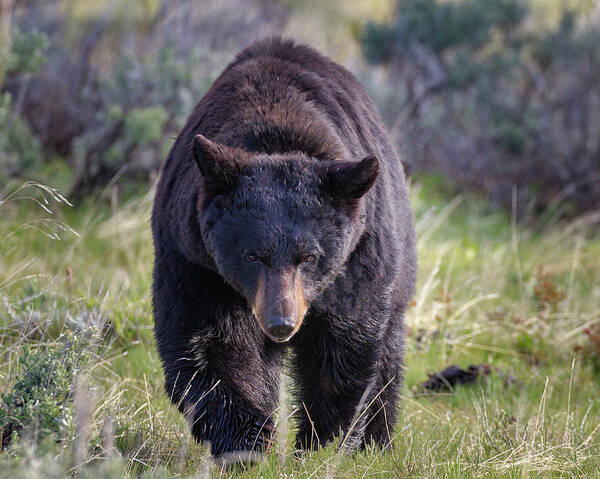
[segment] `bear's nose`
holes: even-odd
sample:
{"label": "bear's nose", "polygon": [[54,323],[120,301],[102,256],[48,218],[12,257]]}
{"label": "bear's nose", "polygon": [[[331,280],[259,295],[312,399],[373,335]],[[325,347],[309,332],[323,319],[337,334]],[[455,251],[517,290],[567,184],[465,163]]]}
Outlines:
{"label": "bear's nose", "polygon": [[296,324],[295,320],[291,317],[272,316],[268,318],[267,324],[267,328],[270,335],[277,340],[281,340],[284,341],[288,339],[292,333]]}

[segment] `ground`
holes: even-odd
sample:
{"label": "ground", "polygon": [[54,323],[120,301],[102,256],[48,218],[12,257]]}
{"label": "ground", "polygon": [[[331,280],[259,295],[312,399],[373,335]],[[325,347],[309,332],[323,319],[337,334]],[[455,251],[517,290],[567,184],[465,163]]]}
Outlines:
{"label": "ground", "polygon": [[[456,195],[433,177],[412,179],[411,194],[416,214],[420,266],[417,293],[406,318],[410,334],[407,343],[406,382],[392,451],[367,450],[348,457],[338,453],[335,445],[299,456],[292,454],[294,423],[285,419],[293,412],[284,403],[279,418],[280,440],[267,461],[254,467],[222,470],[210,464],[203,448],[189,439],[188,426],[163,393],[161,368],[153,340],[150,296],[152,255],[149,220],[152,193],[119,200],[89,199],[71,207],[50,191],[45,192],[49,204],[38,204],[26,197],[42,198],[39,187],[27,185],[0,204],[0,391],[5,399],[21,390],[24,370],[73,346],[69,338],[80,336],[93,360],[81,363],[77,355],[58,354],[87,373],[76,375],[87,387],[73,387],[66,395],[75,397],[73,410],[64,412],[64,402],[42,414],[58,414],[54,434],[43,440],[48,428],[20,434],[0,456],[0,477],[63,477],[67,473],[98,477],[123,477],[123,470],[135,477],[285,477],[289,478],[424,477],[597,477],[600,470],[600,337],[595,343],[600,321],[600,238],[593,228],[593,215],[565,221],[550,213],[516,219],[489,206],[481,197]],[[427,379],[427,373],[454,364],[464,367],[485,362],[493,368],[489,380],[450,392],[426,395],[418,394],[418,385]],[[33,412],[42,410],[33,398]]]}

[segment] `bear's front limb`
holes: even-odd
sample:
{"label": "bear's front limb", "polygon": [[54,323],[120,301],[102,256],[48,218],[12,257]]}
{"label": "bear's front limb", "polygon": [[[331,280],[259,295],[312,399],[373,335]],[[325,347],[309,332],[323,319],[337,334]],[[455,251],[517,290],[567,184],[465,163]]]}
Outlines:
{"label": "bear's front limb", "polygon": [[273,418],[278,396],[278,379],[283,353],[280,346],[266,339],[243,299],[214,273],[173,259],[169,261],[164,256],[156,260],[154,294],[155,335],[165,374],[165,388],[172,401],[185,416],[197,441],[209,443],[213,455],[222,457],[225,463],[229,458],[244,459],[244,453],[266,449],[274,432]]}
{"label": "bear's front limb", "polygon": [[330,320],[311,316],[293,344],[294,348],[293,369],[297,385],[297,398],[299,402],[299,431],[297,437],[297,446],[301,448],[315,448],[330,441],[336,436],[342,435],[343,447],[349,451],[363,444],[363,435],[370,413],[369,405],[374,404],[373,398],[379,393],[376,389],[383,340],[364,331],[351,334],[347,331],[335,331]]}
{"label": "bear's front limb", "polygon": [[255,454],[263,452],[269,448],[275,432],[273,413],[276,407],[275,398],[259,407],[253,403],[251,395],[241,393],[235,388],[228,386],[224,380],[205,375],[197,381],[192,379],[190,392],[181,398],[178,405],[188,421],[193,436],[198,442],[207,443],[210,447],[211,454],[223,463],[254,460]]}
{"label": "bear's front limb", "polygon": [[380,360],[378,376],[375,385],[376,396],[368,412],[368,417],[364,434],[364,440],[366,444],[373,442],[382,447],[386,447],[391,444],[393,436],[393,426],[396,422],[398,413],[398,401],[403,380],[404,344],[404,331],[403,320],[405,306],[399,302],[393,305],[392,312],[388,326],[384,336],[384,345]]}

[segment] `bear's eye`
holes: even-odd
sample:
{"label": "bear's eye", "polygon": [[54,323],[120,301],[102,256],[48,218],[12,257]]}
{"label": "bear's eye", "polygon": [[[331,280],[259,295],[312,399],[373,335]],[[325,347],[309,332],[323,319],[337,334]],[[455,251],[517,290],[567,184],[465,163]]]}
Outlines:
{"label": "bear's eye", "polygon": [[300,262],[303,263],[311,263],[315,260],[315,256],[311,254],[305,254],[300,257]]}
{"label": "bear's eye", "polygon": [[260,260],[259,256],[252,254],[248,254],[246,257],[247,260],[251,262],[259,262]]}

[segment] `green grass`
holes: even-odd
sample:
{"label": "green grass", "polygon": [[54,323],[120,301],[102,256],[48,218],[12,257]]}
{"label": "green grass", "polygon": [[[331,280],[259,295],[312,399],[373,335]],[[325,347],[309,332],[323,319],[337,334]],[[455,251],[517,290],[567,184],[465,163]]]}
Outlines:
{"label": "green grass", "polygon": [[[61,350],[61,331],[86,332],[92,363],[73,376],[86,387],[72,387],[74,427],[61,436],[46,437],[26,423],[19,436],[0,455],[0,477],[124,477],[284,477],[288,478],[423,477],[600,477],[600,350],[590,339],[600,321],[600,237],[594,233],[592,215],[563,223],[550,214],[513,221],[509,214],[490,210],[483,198],[453,195],[432,178],[419,178],[411,185],[419,243],[419,288],[407,317],[406,383],[401,404],[402,417],[394,431],[393,451],[366,450],[346,457],[333,444],[315,453],[292,454],[294,423],[281,413],[280,427],[288,432],[265,462],[252,467],[223,470],[213,466],[202,447],[191,441],[184,419],[170,406],[162,388],[162,373],[152,337],[151,290],[152,247],[148,222],[152,196],[135,197],[115,208],[93,199],[71,208],[54,193],[30,184],[0,204],[0,392],[7,398],[23,376],[23,351],[52,355]],[[489,363],[494,371],[487,382],[458,388],[451,393],[419,395],[418,385],[427,379],[427,373],[452,364],[463,365]],[[510,385],[505,381],[506,374],[517,379]]]}

